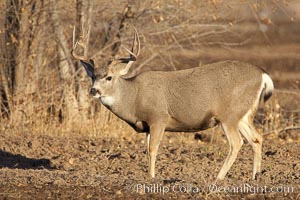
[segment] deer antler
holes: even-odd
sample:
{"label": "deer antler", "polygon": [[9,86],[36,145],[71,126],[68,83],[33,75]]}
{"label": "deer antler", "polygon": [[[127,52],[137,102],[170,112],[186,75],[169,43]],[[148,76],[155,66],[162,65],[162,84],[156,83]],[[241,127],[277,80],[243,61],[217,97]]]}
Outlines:
{"label": "deer antler", "polygon": [[[135,27],[133,27],[134,29],[134,36],[133,43],[131,49],[132,50],[130,50],[125,47],[123,47],[129,54],[130,57],[128,58],[122,58],[119,60],[128,61],[136,61],[137,57],[139,56],[140,50],[140,41],[138,33]],[[135,44],[136,40],[137,42],[138,49],[136,55],[134,52],[134,48]]]}
{"label": "deer antler", "polygon": [[[123,75],[127,74],[132,64],[136,61],[138,56],[140,52],[140,41],[138,33],[136,29],[134,27],[134,37],[132,46],[131,50],[130,50],[125,47],[122,47],[129,53],[129,57],[127,58],[120,58],[121,61],[127,63],[126,67],[122,70],[120,72],[121,75]],[[135,44],[136,40],[137,42],[138,49],[136,55],[134,52],[134,48]]]}
{"label": "deer antler", "polygon": [[[76,59],[79,60],[85,69],[89,77],[91,77],[93,81],[97,78],[96,77],[94,73],[94,61],[86,56],[85,54],[87,54],[87,45],[89,40],[89,36],[90,28],[86,33],[83,29],[83,26],[82,29],[83,34],[84,35],[80,36],[80,40],[75,42],[75,28],[74,26],[73,33],[73,47],[71,51],[72,56]],[[83,47],[83,54],[85,55],[77,55],[75,52],[75,48],[76,50],[77,46],[81,46],[82,49]]]}
{"label": "deer antler", "polygon": [[75,28],[74,26],[73,33],[73,47],[71,51],[72,56],[76,59],[79,60],[87,62],[90,62],[90,59],[85,55],[81,55],[81,56],[75,53],[75,48],[76,50],[77,46],[81,46],[81,48],[83,48],[84,53],[86,52],[88,39],[90,30],[89,28],[85,34],[83,30],[83,35],[79,37],[81,37],[80,41],[76,41],[75,43]]}

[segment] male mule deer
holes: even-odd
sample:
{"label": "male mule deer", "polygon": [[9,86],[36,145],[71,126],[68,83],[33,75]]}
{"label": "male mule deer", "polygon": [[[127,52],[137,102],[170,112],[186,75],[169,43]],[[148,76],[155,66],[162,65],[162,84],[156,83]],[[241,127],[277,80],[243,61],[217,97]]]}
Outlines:
{"label": "male mule deer", "polygon": [[[236,159],[238,153],[243,144],[242,134],[252,146],[254,156],[253,171],[253,180],[261,170],[262,136],[257,132],[253,124],[253,119],[261,101],[265,101],[271,96],[273,89],[273,83],[269,75],[259,68],[252,65],[236,61],[224,61],[190,69],[175,71],[149,71],[129,78],[125,76],[136,60],[140,51],[140,42],[138,34],[135,29],[132,50],[124,49],[129,53],[129,57],[114,60],[106,67],[95,68],[93,60],[75,53],[76,46],[80,45],[84,48],[85,44],[78,42],[73,45],[72,56],[79,60],[92,80],[91,95],[96,98],[113,113],[133,127],[137,132],[146,132],[147,149],[150,177],[155,178],[155,162],[159,144],[165,131],[187,132],[204,130],[220,124],[228,140],[229,147],[229,153],[217,177],[222,181]],[[138,51],[134,53],[134,46],[138,46]]]}

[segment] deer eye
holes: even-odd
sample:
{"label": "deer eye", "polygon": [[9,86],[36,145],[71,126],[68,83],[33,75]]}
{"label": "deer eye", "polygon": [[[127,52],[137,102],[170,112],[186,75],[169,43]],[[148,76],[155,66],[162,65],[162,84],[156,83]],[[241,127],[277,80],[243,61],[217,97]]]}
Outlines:
{"label": "deer eye", "polygon": [[107,79],[105,80],[109,81],[113,78],[110,76],[109,76],[105,78]]}

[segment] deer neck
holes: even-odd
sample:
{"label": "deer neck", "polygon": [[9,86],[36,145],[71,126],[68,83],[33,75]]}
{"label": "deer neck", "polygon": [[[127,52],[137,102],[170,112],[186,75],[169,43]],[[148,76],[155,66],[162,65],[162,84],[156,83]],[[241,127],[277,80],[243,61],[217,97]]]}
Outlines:
{"label": "deer neck", "polygon": [[116,115],[125,121],[130,122],[130,123],[135,122],[136,118],[134,115],[135,111],[135,107],[137,94],[137,89],[136,85],[133,81],[120,78],[120,79],[117,84],[116,87],[114,94],[111,96],[106,97],[106,99],[102,100],[102,103]]}

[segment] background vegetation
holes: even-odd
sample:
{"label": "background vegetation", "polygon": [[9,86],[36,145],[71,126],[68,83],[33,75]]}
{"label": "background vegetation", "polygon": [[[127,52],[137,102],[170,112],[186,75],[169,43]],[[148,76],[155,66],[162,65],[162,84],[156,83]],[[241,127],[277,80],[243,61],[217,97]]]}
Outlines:
{"label": "background vegetation", "polygon": [[136,27],[140,35],[142,46],[140,58],[131,73],[139,73],[146,70],[176,70],[194,67],[219,60],[234,59],[246,61],[259,66],[271,73],[277,89],[275,96],[264,112],[260,112],[256,119],[264,133],[279,136],[283,138],[297,136],[287,136],[288,131],[299,130],[300,68],[299,47],[300,38],[299,17],[300,5],[298,1],[276,0],[198,0],[154,0],[148,1],[128,0],[85,0],[62,1],[56,0],[2,0],[0,4],[0,28],[0,118],[2,131],[15,131],[49,133],[65,133],[76,132],[94,135],[108,133],[111,129],[120,132],[131,132],[124,123],[87,95],[91,83],[83,69],[70,55],[73,27],[76,27],[76,39],[80,39],[82,32],[90,28],[88,51],[84,53],[95,59],[97,67],[105,65],[109,58],[123,54],[120,45],[130,46],[132,36],[132,26]]}

